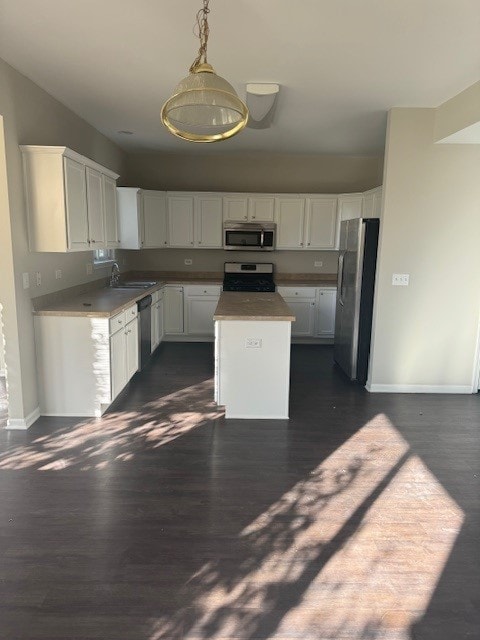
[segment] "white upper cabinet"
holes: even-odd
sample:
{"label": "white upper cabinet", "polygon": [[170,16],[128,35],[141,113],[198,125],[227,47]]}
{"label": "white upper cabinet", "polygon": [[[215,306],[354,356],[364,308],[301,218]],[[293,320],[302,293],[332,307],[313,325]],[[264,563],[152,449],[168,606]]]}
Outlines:
{"label": "white upper cabinet", "polygon": [[104,180],[108,179],[114,184],[119,175],[65,147],[35,146],[21,146],[23,161],[30,250],[41,252],[67,252],[97,249],[107,246],[105,233],[107,216]]}
{"label": "white upper cabinet", "polygon": [[247,194],[225,194],[223,197],[223,220],[243,222],[248,221],[248,198]]}
{"label": "white upper cabinet", "polygon": [[355,194],[342,194],[338,196],[338,213],[340,222],[349,219],[361,218],[362,214],[363,193],[357,193]]}
{"label": "white upper cabinet", "polygon": [[293,196],[280,196],[275,198],[275,221],[277,225],[277,236],[276,249],[302,249],[304,245],[305,209],[305,197]]}
{"label": "white upper cabinet", "polygon": [[166,196],[165,192],[157,191],[142,191],[141,195],[143,211],[143,246],[146,248],[154,248],[165,247],[167,244],[167,225],[166,202]]}
{"label": "white upper cabinet", "polygon": [[93,248],[105,246],[105,225],[104,204],[102,174],[98,171],[86,166],[87,208],[88,218],[89,240]]}
{"label": "white upper cabinet", "polygon": [[363,193],[362,212],[362,217],[367,218],[381,218],[382,192],[382,188],[381,186],[374,189],[367,191]]}
{"label": "white upper cabinet", "polygon": [[194,208],[195,218],[194,222],[195,238],[195,246],[202,248],[222,248],[223,244],[222,229],[222,214],[223,208],[222,197],[217,194],[200,194],[195,196],[194,201]]}
{"label": "white upper cabinet", "polygon": [[166,196],[165,192],[159,191],[144,191],[138,188],[120,187],[117,190],[117,200],[120,236],[120,247],[127,249],[156,248],[165,247],[167,241]]}
{"label": "white upper cabinet", "polygon": [[194,198],[193,194],[181,193],[167,193],[167,200],[168,232],[170,247],[193,247],[194,243]]}
{"label": "white upper cabinet", "polygon": [[305,237],[304,247],[308,250],[326,250],[335,248],[337,227],[337,197],[326,195],[311,195],[306,198],[306,214]]}
{"label": "white upper cabinet", "polygon": [[253,222],[258,221],[274,221],[275,201],[275,195],[259,194],[257,195],[250,195],[248,198],[248,219]]}
{"label": "white upper cabinet", "polygon": [[240,222],[273,221],[275,208],[275,196],[272,194],[224,194],[223,199],[223,220]]}
{"label": "white upper cabinet", "polygon": [[103,189],[103,195],[105,219],[105,246],[108,248],[115,248],[120,246],[120,241],[116,196],[116,181],[106,175],[102,175]]}
{"label": "white upper cabinet", "polygon": [[[59,217],[55,216],[55,221],[60,222],[61,218],[66,216],[67,230],[67,235],[66,250],[72,251],[85,250],[89,249],[87,201],[87,195],[85,166],[69,158],[64,158],[64,165],[65,210],[61,211]],[[48,226],[44,231],[48,233]]]}

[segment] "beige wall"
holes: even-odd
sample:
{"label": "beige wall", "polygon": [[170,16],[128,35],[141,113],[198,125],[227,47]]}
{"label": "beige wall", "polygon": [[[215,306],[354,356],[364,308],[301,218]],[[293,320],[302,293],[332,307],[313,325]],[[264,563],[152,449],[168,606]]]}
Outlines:
{"label": "beige wall", "polygon": [[221,156],[213,148],[210,153],[201,155],[182,155],[155,153],[137,153],[128,155],[127,179],[118,183],[147,189],[176,190],[231,191],[304,193],[335,193],[363,191],[380,185],[382,180],[383,158],[371,157],[327,156],[275,154],[262,153]]}
{"label": "beige wall", "polygon": [[[385,160],[384,201],[379,254],[370,377],[371,390],[423,390],[468,391],[473,384],[480,314],[480,182],[479,177],[480,147],[473,145],[450,145],[434,144],[435,109],[396,108],[390,112]],[[410,273],[410,287],[391,286],[392,273]]]}
{"label": "beige wall", "polygon": [[[7,360],[10,418],[22,419],[37,408],[37,397],[33,327],[30,298],[94,279],[102,275],[97,272],[92,276],[86,276],[86,262],[91,261],[92,253],[64,254],[30,253],[28,249],[27,225],[23,189],[22,167],[19,144],[65,145],[119,173],[124,173],[125,155],[119,148],[80,118],[33,83],[0,60],[0,110],[4,123],[8,193],[5,192],[5,182],[1,180],[1,158],[0,163],[0,184],[2,189],[0,205],[0,266],[1,270],[0,289],[0,301],[4,307],[5,337],[7,345]],[[30,273],[31,290],[23,290],[22,283],[22,272]],[[42,285],[36,288],[32,276],[37,270],[42,273]],[[62,269],[62,280],[54,280],[54,269]]]}
{"label": "beige wall", "polygon": [[[475,129],[479,131],[480,115],[480,81],[444,103],[437,108],[435,114],[435,140],[455,141],[461,134],[463,137],[462,131]],[[474,141],[478,143],[480,139],[477,134]]]}
{"label": "beige wall", "polygon": [[[318,251],[314,252],[304,251],[278,251],[261,253],[257,252],[212,250],[166,249],[151,249],[140,251],[128,251],[128,265],[130,269],[144,270],[203,271],[216,271],[223,272],[225,261],[271,262],[275,263],[275,271],[283,273],[337,273],[337,251]],[[314,267],[314,261],[320,261],[324,264],[321,268]],[[193,261],[191,266],[186,266],[183,261],[187,258]]]}

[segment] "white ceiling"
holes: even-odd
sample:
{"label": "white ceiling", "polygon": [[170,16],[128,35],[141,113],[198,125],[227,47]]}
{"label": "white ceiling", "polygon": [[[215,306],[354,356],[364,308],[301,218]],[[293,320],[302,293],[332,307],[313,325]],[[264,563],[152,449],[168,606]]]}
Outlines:
{"label": "white ceiling", "polygon": [[[435,107],[480,79],[480,0],[211,0],[209,58],[218,73],[230,81],[244,99],[246,82],[275,82],[282,85],[274,123],[269,130],[248,129],[229,140],[216,145],[196,145],[176,139],[164,130],[159,119],[159,110],[179,80],[185,76],[199,46],[193,34],[194,18],[202,0],[22,0],[0,0],[0,56],[125,149],[143,149],[182,152],[277,152],[368,155],[383,151],[387,110],[394,106]],[[122,129],[135,132],[130,137],[116,133]]]}

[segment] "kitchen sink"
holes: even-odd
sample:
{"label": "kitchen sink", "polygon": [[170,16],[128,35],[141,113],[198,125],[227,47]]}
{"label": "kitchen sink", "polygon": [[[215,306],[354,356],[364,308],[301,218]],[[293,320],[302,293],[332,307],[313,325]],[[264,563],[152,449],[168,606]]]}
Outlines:
{"label": "kitchen sink", "polygon": [[157,284],[157,281],[131,281],[127,282],[119,283],[108,288],[117,289],[147,289]]}

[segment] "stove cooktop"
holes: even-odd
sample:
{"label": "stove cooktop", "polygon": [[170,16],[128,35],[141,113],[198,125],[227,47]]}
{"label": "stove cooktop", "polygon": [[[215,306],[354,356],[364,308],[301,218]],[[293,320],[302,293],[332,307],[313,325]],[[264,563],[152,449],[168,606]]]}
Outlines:
{"label": "stove cooktop", "polygon": [[223,287],[223,291],[256,292],[274,292],[276,289],[273,277],[273,264],[269,263],[225,263],[225,269]]}

